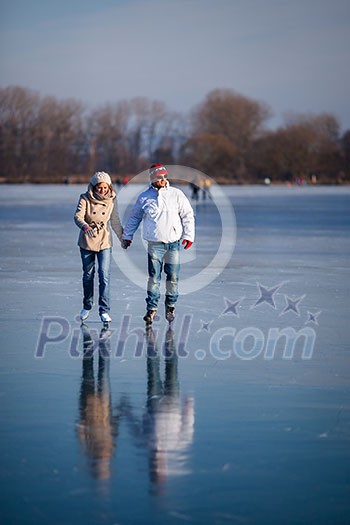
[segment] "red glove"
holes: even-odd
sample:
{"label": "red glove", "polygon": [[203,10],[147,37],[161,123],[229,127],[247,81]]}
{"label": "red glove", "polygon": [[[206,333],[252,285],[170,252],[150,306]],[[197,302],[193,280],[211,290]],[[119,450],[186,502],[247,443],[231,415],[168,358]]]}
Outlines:
{"label": "red glove", "polygon": [[88,225],[84,225],[82,229],[88,236],[92,238],[95,237],[95,234],[93,229]]}
{"label": "red glove", "polygon": [[192,246],[193,242],[185,239],[182,241],[182,245],[185,245],[184,248],[186,250],[190,248]]}

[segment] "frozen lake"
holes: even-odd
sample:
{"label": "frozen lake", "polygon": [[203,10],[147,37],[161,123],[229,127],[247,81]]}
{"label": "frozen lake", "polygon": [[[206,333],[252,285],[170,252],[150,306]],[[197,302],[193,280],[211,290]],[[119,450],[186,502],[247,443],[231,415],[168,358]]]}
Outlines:
{"label": "frozen lake", "polygon": [[[350,522],[350,363],[349,359],[350,311],[350,187],[226,187],[213,190],[213,200],[199,201],[196,207],[197,239],[192,251],[183,255],[181,294],[173,330],[168,330],[161,310],[153,332],[145,333],[142,317],[145,309],[146,255],[140,235],[126,253],[114,243],[111,292],[113,321],[108,332],[101,329],[96,306],[85,328],[76,319],[81,307],[81,265],[73,216],[78,198],[85,186],[0,186],[1,276],[1,464],[0,491],[2,524],[70,525],[179,524],[345,524]],[[141,188],[130,185],[120,192],[119,203],[122,218]]]}

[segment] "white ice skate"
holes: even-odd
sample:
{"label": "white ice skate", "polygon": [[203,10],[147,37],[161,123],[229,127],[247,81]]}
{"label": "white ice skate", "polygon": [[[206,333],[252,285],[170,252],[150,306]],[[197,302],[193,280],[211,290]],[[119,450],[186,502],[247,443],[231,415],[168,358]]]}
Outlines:
{"label": "white ice skate", "polygon": [[102,322],[105,323],[109,323],[113,320],[112,319],[108,313],[107,312],[103,312],[100,316]]}
{"label": "white ice skate", "polygon": [[83,308],[80,313],[80,319],[82,322],[86,320],[88,318],[90,311]]}

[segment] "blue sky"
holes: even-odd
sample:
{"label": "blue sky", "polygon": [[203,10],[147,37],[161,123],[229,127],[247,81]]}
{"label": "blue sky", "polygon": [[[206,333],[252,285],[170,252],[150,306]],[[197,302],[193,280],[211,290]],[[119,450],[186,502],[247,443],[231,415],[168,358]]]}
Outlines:
{"label": "blue sky", "polygon": [[77,98],[93,107],[109,102],[141,96],[164,101],[170,109],[186,112],[202,101],[209,91],[216,88],[231,88],[244,95],[266,102],[273,110],[272,128],[281,123],[285,112],[331,112],[339,118],[343,130],[350,128],[350,0],[59,0],[0,0],[0,86],[19,85],[62,98]]}

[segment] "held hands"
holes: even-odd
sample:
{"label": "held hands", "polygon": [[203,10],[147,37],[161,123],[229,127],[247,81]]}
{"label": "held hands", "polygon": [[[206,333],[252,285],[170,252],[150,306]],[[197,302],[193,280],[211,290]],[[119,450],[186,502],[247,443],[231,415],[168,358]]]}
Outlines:
{"label": "held hands", "polygon": [[131,244],[132,242],[131,240],[127,240],[123,239],[121,241],[121,246],[123,249],[127,249]]}
{"label": "held hands", "polygon": [[184,248],[186,250],[190,248],[192,246],[193,242],[185,239],[182,241],[182,245],[185,245]]}
{"label": "held hands", "polygon": [[93,229],[88,225],[87,225],[82,228],[85,234],[86,234],[91,238],[95,237],[95,234]]}

